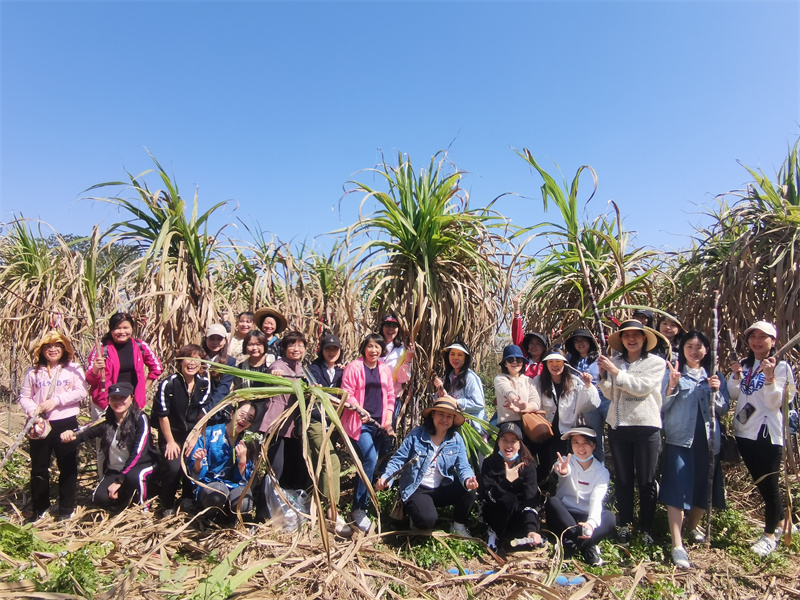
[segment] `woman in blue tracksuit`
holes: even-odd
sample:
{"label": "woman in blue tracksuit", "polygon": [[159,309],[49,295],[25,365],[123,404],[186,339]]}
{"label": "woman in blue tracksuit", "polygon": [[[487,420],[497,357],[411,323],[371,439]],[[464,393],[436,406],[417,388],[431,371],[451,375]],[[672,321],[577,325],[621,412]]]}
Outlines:
{"label": "woman in blue tracksuit", "polygon": [[423,411],[423,425],[416,428],[406,437],[390,461],[384,474],[378,481],[376,487],[380,490],[388,489],[392,476],[401,470],[399,492],[406,513],[411,518],[412,526],[422,529],[432,529],[438,517],[437,508],[452,505],[454,509],[453,533],[462,537],[472,537],[465,525],[476,498],[477,480],[467,458],[466,445],[456,429],[464,423],[464,416],[458,411],[456,401],[449,397],[437,398],[433,405]]}

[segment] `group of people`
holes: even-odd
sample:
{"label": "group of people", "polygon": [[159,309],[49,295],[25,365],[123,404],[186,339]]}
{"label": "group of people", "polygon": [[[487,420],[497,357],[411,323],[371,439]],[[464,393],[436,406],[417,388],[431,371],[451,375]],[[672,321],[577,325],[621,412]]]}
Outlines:
{"label": "group of people", "polygon": [[[651,544],[657,501],[667,505],[673,562],[681,568],[691,567],[681,536],[684,526],[693,542],[704,539],[699,524],[708,502],[709,468],[713,468],[712,505],[724,508],[719,419],[735,400],[734,430],[740,453],[765,502],[765,532],[751,549],[761,556],[772,553],[783,510],[778,480],[784,441],[781,410],[784,388],[793,376],[787,362],[772,359],[778,336],[773,325],[760,320],[744,332],[749,357],[731,364],[728,380],[711,368],[709,339],[700,331],[685,331],[678,320],[664,315],[653,329],[652,315],[636,314],[607,338],[614,355],[606,357],[590,330],[578,328],[556,346],[541,332],[524,332],[516,302],[511,344],[505,347],[494,382],[497,410],[489,423],[482,381],[471,367],[473,356],[464,342],[455,341],[443,349],[444,374],[434,380],[434,401],[383,467],[380,459],[391,454],[405,384],[411,378],[415,347],[403,337],[398,317],[388,313],[360,345],[357,358],[344,366],[340,338],[327,331],[319,340],[316,360],[304,366],[308,341],[300,331],[287,331],[287,318],[271,307],[238,315],[232,336],[221,323],[209,326],[200,345],[189,344],[177,350],[174,373],[162,377],[163,366],[146,343],[134,337],[134,319],[126,312],[111,316],[108,333],[90,355],[85,375],[67,337],[55,331],[45,334],[34,351],[34,366],[25,374],[19,401],[31,420],[31,491],[34,521],[50,509],[49,463],[54,454],[59,468],[58,518],[71,519],[76,506],[78,443],[97,439],[98,481],[92,501],[105,509],[137,502],[147,506],[156,487],[163,516],[208,507],[254,514],[257,521],[269,517],[266,497],[275,482],[287,489],[306,489],[310,480],[303,453],[303,435],[316,465],[329,437],[330,418],[316,408],[303,432],[300,419],[288,410],[296,400],[291,393],[235,404],[232,410],[212,410],[234,389],[268,385],[257,378],[235,377],[213,363],[347,391],[340,424],[360,460],[364,478],[382,491],[397,483],[398,501],[414,530],[433,529],[442,507],[451,506],[454,534],[470,537],[467,523],[477,501],[488,532],[488,546],[543,546],[542,522],[561,539],[566,556],[580,552],[587,564],[602,564],[599,542],[615,533],[620,543],[628,542],[633,532],[635,488],[639,494],[638,531]],[[317,479],[328,502],[326,518],[338,536],[371,529],[369,488],[359,476],[348,521],[339,511],[341,464],[334,445],[327,444],[329,457]],[[489,457],[471,455],[460,432],[468,419],[473,430],[495,444]],[[271,476],[252,484],[259,448],[251,432],[267,435]],[[612,456],[617,515],[603,506],[611,478],[605,463],[607,449]],[[79,403],[90,394],[92,423],[78,428]],[[156,382],[149,419],[146,413],[147,392]],[[189,439],[201,419],[206,425]]]}

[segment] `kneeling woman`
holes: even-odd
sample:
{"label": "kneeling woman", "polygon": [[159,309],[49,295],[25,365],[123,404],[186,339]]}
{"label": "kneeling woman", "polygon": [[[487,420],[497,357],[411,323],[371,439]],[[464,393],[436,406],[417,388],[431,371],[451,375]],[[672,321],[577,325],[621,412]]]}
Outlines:
{"label": "kneeling woman", "polygon": [[60,435],[64,443],[75,441],[79,443],[99,438],[105,461],[101,480],[93,494],[93,502],[103,508],[123,507],[134,497],[142,506],[148,498],[147,486],[158,462],[158,456],[151,437],[149,419],[133,400],[134,386],[127,382],[121,382],[108,386],[108,406],[105,412],[105,421],[78,433],[68,429]]}
{"label": "kneeling woman", "polygon": [[509,542],[515,538],[526,537],[536,546],[541,545],[540,520],[537,508],[539,504],[539,494],[536,469],[533,457],[523,443],[523,433],[518,423],[511,421],[500,424],[494,452],[483,462],[480,478],[483,500],[483,517],[489,528],[488,535],[488,544],[491,549],[496,551],[498,547],[498,540]]}
{"label": "kneeling woman", "polygon": [[593,452],[596,446],[596,434],[591,428],[577,427],[562,435],[562,440],[568,440],[573,452],[565,457],[558,456],[554,469],[559,478],[556,494],[549,499],[546,508],[547,523],[552,532],[562,537],[566,557],[580,549],[586,563],[593,566],[601,565],[602,561],[598,544],[613,532],[616,522],[614,513],[603,509],[603,501],[608,490],[609,473],[603,463],[593,457]]}
{"label": "kneeling woman", "polygon": [[478,483],[467,458],[466,447],[457,430],[466,420],[457,409],[457,402],[448,396],[436,400],[433,406],[423,410],[423,425],[416,428],[408,435],[390,461],[384,474],[378,481],[376,487],[380,490],[387,490],[393,475],[400,472],[400,494],[405,511],[411,519],[413,526],[422,529],[432,529],[438,517],[437,508],[453,505],[454,509],[453,533],[463,537],[472,537],[465,525],[475,500]]}
{"label": "kneeling woman", "polygon": [[239,406],[230,422],[217,424],[206,427],[204,435],[195,444],[189,464],[194,477],[204,485],[198,487],[197,498],[204,508],[213,507],[223,508],[227,503],[231,511],[235,512],[238,507],[242,513],[249,513],[253,508],[253,493],[249,490],[245,493],[246,485],[253,472],[255,451],[248,452],[248,446],[242,439],[243,433],[252,425],[256,415],[256,408],[251,403],[244,403]]}

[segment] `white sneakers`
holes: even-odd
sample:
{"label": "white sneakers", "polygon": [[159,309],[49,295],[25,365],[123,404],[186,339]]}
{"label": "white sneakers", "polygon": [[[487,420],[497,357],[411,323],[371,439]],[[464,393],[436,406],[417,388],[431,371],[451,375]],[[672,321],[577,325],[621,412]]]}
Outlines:
{"label": "white sneakers", "polygon": [[337,515],[337,517],[334,525],[334,529],[335,533],[341,537],[346,538],[350,538],[353,534],[353,530],[350,526],[344,519],[341,515]]}
{"label": "white sneakers", "polygon": [[497,552],[498,548],[498,541],[496,533],[493,529],[489,528],[488,531],[488,538],[487,545],[492,551]]}
{"label": "white sneakers", "polygon": [[363,509],[357,509],[351,512],[351,518],[355,526],[360,530],[365,533],[369,533],[372,523],[367,514]]}
{"label": "white sneakers", "polygon": [[777,545],[776,541],[769,538],[765,535],[762,535],[760,538],[751,548],[752,551],[759,556],[764,557],[771,553],[776,549]]}
{"label": "white sneakers", "polygon": [[673,563],[678,567],[682,569],[687,569],[691,568],[691,565],[687,551],[682,547],[672,548],[672,552],[671,554]]}

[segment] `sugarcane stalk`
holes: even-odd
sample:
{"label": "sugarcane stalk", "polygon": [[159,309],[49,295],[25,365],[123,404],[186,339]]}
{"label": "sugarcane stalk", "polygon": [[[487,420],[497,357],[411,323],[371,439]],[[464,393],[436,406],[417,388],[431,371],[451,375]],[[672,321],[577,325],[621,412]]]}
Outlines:
{"label": "sugarcane stalk", "polygon": [[14,452],[20,445],[23,441],[28,433],[31,429],[36,421],[40,417],[40,413],[37,410],[27,421],[23,429],[0,463],[0,472],[2,470]]}
{"label": "sugarcane stalk", "polygon": [[580,264],[583,274],[584,281],[589,298],[593,314],[595,326],[601,353],[605,355],[607,351],[606,341],[601,318],[591,282],[589,270],[585,260],[580,240],[577,235],[574,241],[578,254]]}
{"label": "sugarcane stalk", "polygon": [[[707,509],[706,540],[706,548],[710,548],[711,538],[713,499],[713,486],[716,462],[716,458],[714,450],[714,440],[716,429],[716,407],[719,391],[711,389],[709,396],[709,427],[708,446],[709,464],[707,488]],[[709,376],[715,376],[718,370],[719,313],[720,292],[715,289],[712,314],[712,331],[710,355],[712,372]]]}

